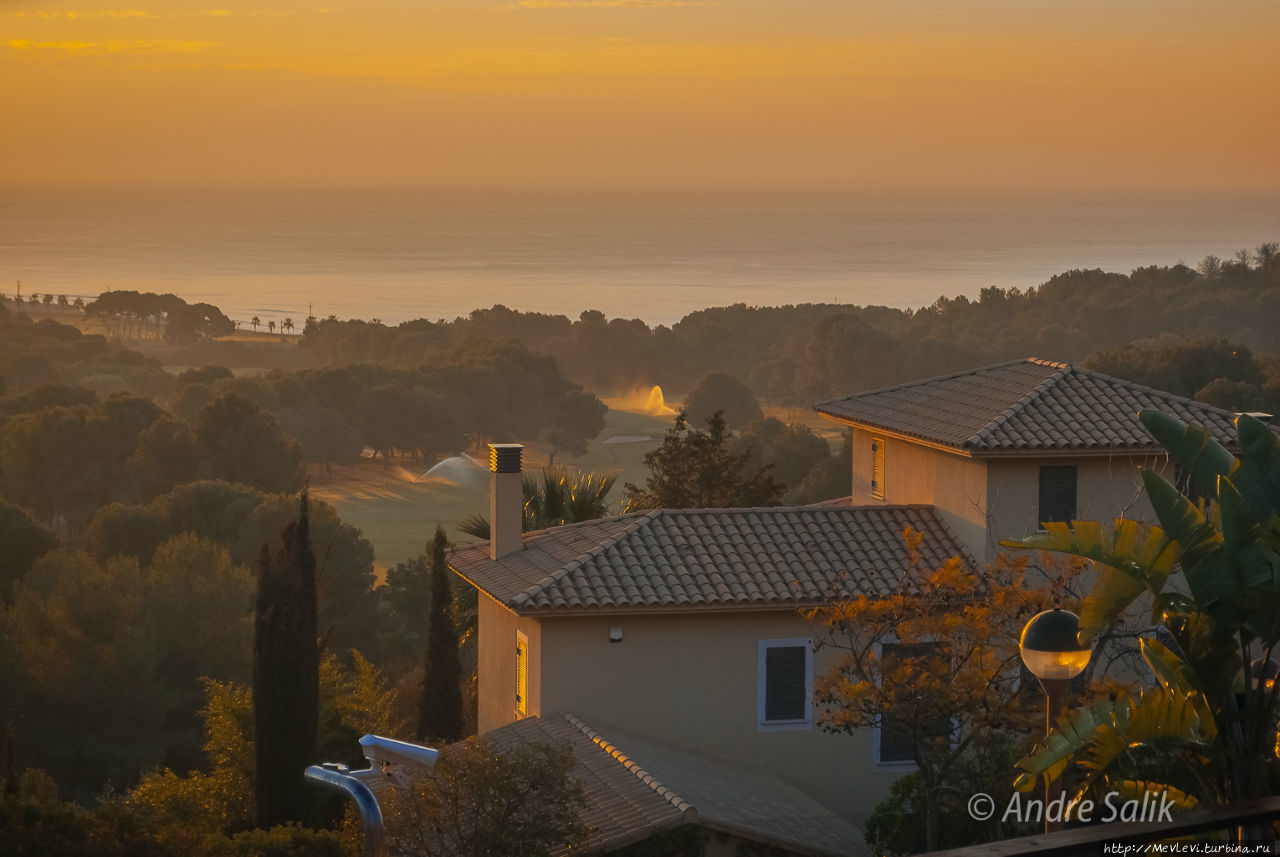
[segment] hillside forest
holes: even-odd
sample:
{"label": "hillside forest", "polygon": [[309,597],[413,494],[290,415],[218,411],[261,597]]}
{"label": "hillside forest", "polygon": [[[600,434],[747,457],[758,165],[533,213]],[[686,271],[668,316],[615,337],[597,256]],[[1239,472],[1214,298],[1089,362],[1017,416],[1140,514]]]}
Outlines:
{"label": "hillside forest", "polygon": [[[218,308],[168,295],[115,291],[89,301],[0,297],[0,683],[8,787],[70,814],[94,811],[94,824],[149,830],[154,854],[198,852],[160,849],[157,817],[175,816],[212,837],[245,834],[252,826],[242,810],[256,556],[296,514],[299,491],[333,465],[386,466],[403,459],[425,466],[492,441],[542,442],[556,465],[570,469],[605,427],[606,398],[657,385],[685,403],[692,426],[721,414],[730,450],[777,482],[774,503],[807,504],[848,494],[849,448],[764,412],[1028,355],[1070,362],[1237,411],[1280,411],[1280,252],[1270,243],[1232,258],[1114,273],[1073,269],[1026,289],[991,288],[912,310],[844,305],[707,308],[666,327],[585,310],[577,319],[494,306],[451,321],[416,320],[393,326],[360,319],[308,318],[297,328],[246,337]],[[430,602],[428,562],[403,562],[378,573],[376,545],[325,501],[311,499],[310,536],[317,561],[318,627],[322,645],[320,746],[326,760],[360,762],[355,738],[369,731],[403,735],[413,720]],[[458,585],[451,602],[466,646],[475,604]],[[464,654],[464,684],[475,675]]]}

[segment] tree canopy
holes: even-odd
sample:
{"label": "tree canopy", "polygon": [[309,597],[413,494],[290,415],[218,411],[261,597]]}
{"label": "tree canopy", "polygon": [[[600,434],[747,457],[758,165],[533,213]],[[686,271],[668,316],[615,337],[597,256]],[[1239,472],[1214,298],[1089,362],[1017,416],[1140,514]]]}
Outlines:
{"label": "tree canopy", "polygon": [[831,668],[814,682],[819,724],[827,731],[842,733],[873,727],[909,746],[920,780],[925,810],[925,850],[937,850],[944,795],[952,791],[967,756],[982,752],[1003,733],[1033,732],[1039,706],[1028,694],[1018,694],[1019,634],[1028,618],[1062,600],[1079,566],[1041,586],[1030,584],[1026,563],[997,563],[981,571],[972,568],[958,556],[935,569],[919,561],[922,532],[908,530],[903,536],[913,560],[894,591],[882,595],[864,594],[807,611],[820,645],[839,653]]}
{"label": "tree canopy", "polygon": [[717,508],[778,505],[786,487],[773,478],[771,464],[748,470],[749,452],[735,453],[731,451],[729,437],[722,416],[717,412],[708,419],[706,430],[691,429],[683,410],[676,417],[661,446],[644,457],[649,474],[643,487],[630,483],[625,485],[628,508]]}
{"label": "tree canopy", "polygon": [[711,372],[704,376],[685,398],[684,407],[689,419],[696,424],[703,424],[714,414],[719,412],[728,428],[737,429],[762,418],[763,413],[758,400],[750,388],[736,377],[726,372]]}

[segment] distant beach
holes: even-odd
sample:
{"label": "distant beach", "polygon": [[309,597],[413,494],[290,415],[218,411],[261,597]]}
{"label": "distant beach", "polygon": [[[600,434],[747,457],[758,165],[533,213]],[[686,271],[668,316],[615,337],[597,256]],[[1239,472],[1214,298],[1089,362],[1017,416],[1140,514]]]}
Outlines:
{"label": "distant beach", "polygon": [[1049,199],[802,192],[623,192],[411,190],[8,190],[0,191],[0,292],[10,294],[21,279],[24,292],[92,296],[112,288],[173,292],[190,301],[213,302],[241,323],[319,316],[378,318],[389,324],[413,318],[452,318],[493,304],[576,317],[585,308],[666,325],[699,308],[742,302],[754,305],[837,302],[908,307],[928,306],[939,296],[974,295],[986,285],[1027,288],[1069,268],[1100,268],[1125,272],[1142,265],[1196,264],[1207,253],[1228,257],[1237,250],[1280,239],[1280,194],[1181,198]]}

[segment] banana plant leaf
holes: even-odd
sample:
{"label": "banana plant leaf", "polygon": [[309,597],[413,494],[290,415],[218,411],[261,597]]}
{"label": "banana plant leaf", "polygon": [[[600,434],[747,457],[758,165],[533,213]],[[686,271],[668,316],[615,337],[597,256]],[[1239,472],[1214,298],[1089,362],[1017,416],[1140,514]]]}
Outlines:
{"label": "banana plant leaf", "polygon": [[1059,777],[1075,754],[1089,745],[1103,724],[1107,722],[1117,702],[1107,699],[1100,699],[1091,706],[1087,706],[1068,713],[1059,718],[1052,732],[1039,742],[1028,755],[1016,763],[1016,767],[1025,772],[1016,779],[1014,785],[1015,789],[1026,792],[1034,788],[1038,779],[1042,779],[1046,785]]}
{"label": "banana plant leaf", "polygon": [[1204,494],[1217,498],[1219,476],[1230,476],[1239,466],[1239,461],[1224,447],[1215,441],[1207,430],[1199,426],[1190,426],[1175,417],[1157,410],[1146,409],[1139,412],[1139,419],[1146,429],[1168,452],[1170,457],[1181,466]]}
{"label": "banana plant leaf", "polygon": [[1165,534],[1179,545],[1180,555],[1179,560],[1185,569],[1200,562],[1218,549],[1222,543],[1222,537],[1212,523],[1206,519],[1197,506],[1193,504],[1169,482],[1157,473],[1142,467],[1140,474],[1148,498]]}
{"label": "banana plant leaf", "polygon": [[1256,519],[1273,535],[1280,526],[1280,443],[1275,434],[1267,425],[1247,415],[1241,415],[1237,420],[1237,429],[1242,451],[1242,461],[1240,467],[1231,477],[1232,484],[1241,495]]}
{"label": "banana plant leaf", "polygon": [[1002,546],[1020,550],[1036,549],[1093,559],[1099,566],[1099,577],[1092,591],[1082,604],[1080,642],[1086,644],[1111,623],[1145,590],[1160,596],[1170,572],[1180,556],[1179,544],[1168,539],[1160,527],[1143,528],[1137,521],[1118,518],[1109,534],[1094,521],[1046,522],[1045,532],[1020,541],[1001,541]]}
{"label": "banana plant leaf", "polygon": [[1263,539],[1263,527],[1244,498],[1231,482],[1223,482],[1221,501],[1221,516],[1224,547],[1243,586],[1270,589],[1280,592],[1280,555]]}
{"label": "banana plant leaf", "polygon": [[1085,785],[1097,780],[1122,754],[1142,745],[1171,754],[1193,750],[1200,756],[1216,753],[1213,743],[1218,731],[1212,717],[1202,718],[1201,711],[1208,708],[1199,692],[1178,693],[1161,686],[1146,689],[1137,697],[1123,696],[1114,701],[1105,699],[1059,718],[1053,731],[1016,765],[1025,773],[1015,780],[1015,788],[1027,792],[1041,779],[1046,785],[1059,777],[1073,757],[1088,773]]}
{"label": "banana plant leaf", "polygon": [[1159,683],[1168,690],[1184,694],[1201,690],[1198,679],[1183,660],[1160,641],[1153,638],[1143,637],[1140,641],[1141,654]]}
{"label": "banana plant leaf", "polygon": [[1111,789],[1118,793],[1121,799],[1141,802],[1146,795],[1159,795],[1169,802],[1172,808],[1181,811],[1191,809],[1198,805],[1199,801],[1196,797],[1169,785],[1141,780],[1108,780]]}
{"label": "banana plant leaf", "polygon": [[1192,610],[1180,612],[1166,612],[1161,620],[1177,640],[1206,697],[1217,705],[1229,689],[1243,662],[1235,634],[1224,633],[1207,614]]}

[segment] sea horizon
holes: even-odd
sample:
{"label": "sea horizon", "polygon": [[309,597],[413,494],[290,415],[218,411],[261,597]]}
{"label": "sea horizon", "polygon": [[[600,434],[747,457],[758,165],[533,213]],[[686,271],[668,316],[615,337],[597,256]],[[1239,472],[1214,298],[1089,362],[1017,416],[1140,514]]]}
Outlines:
{"label": "sea horizon", "polygon": [[1280,237],[1280,192],[1061,194],[1055,196],[994,190],[983,196],[955,191],[744,188],[731,189],[423,188],[28,188],[0,190],[0,293],[11,294],[21,279],[23,293],[93,296],[108,290],[170,291],[192,302],[210,302],[241,323],[306,317],[377,318],[390,325],[415,318],[450,319],[493,305],[576,317],[583,309],[665,325],[703,308],[741,303],[755,306],[830,303],[916,308],[931,305],[938,297],[975,296],[985,286],[1031,288],[1066,270],[1098,268],[1123,273],[1144,265],[1197,264],[1207,253],[1227,257]]}

